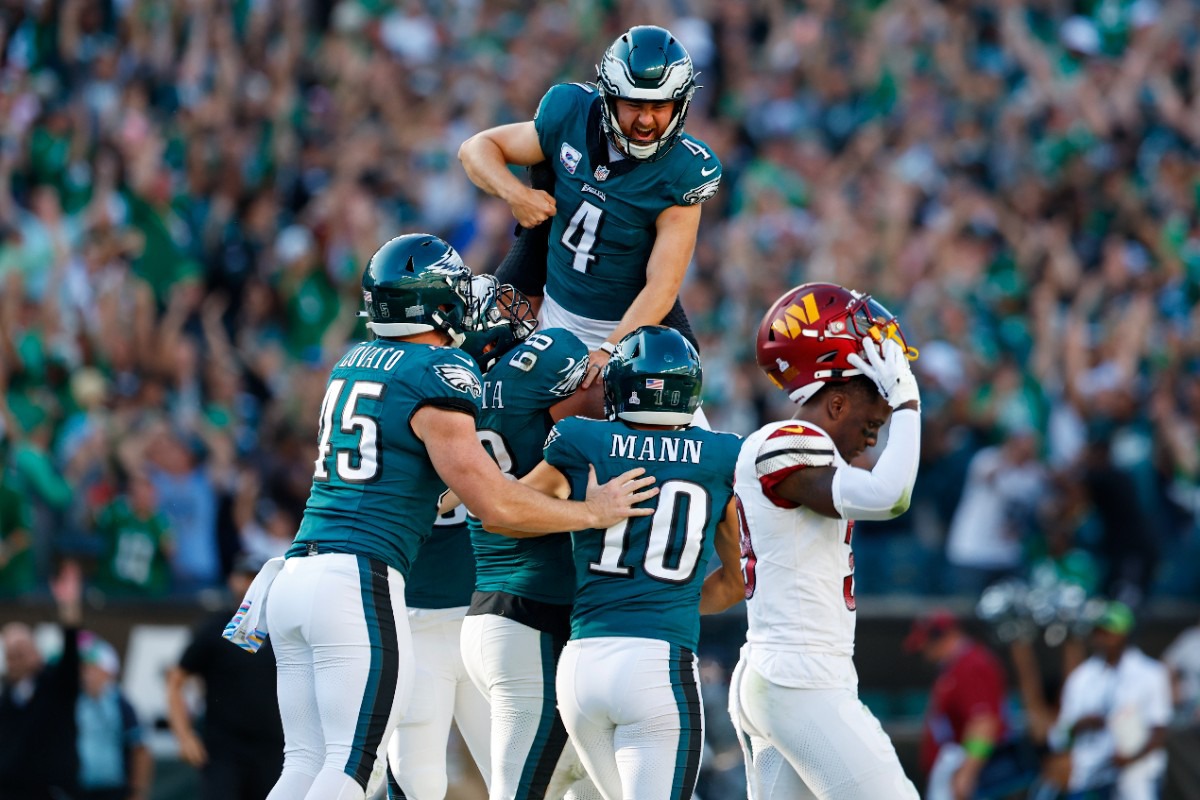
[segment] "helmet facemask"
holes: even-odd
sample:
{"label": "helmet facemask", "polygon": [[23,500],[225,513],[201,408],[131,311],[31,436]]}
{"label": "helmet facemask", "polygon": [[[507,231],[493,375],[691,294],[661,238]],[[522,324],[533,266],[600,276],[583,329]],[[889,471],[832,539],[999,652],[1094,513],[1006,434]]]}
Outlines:
{"label": "helmet facemask", "polygon": [[510,284],[502,284],[492,275],[479,275],[472,279],[469,327],[462,342],[458,346],[473,358],[484,373],[495,365],[499,359],[530,336],[538,326],[531,304],[523,294]]}

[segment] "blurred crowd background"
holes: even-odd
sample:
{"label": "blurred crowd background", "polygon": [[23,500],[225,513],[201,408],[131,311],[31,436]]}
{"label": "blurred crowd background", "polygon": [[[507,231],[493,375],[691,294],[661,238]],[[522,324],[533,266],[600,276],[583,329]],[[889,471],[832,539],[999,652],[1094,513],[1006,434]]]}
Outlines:
{"label": "blurred crowd background", "polygon": [[492,124],[529,119],[547,86],[591,77],[604,46],[631,23],[667,24],[688,47],[702,76],[687,127],[723,158],[726,180],[707,206],[684,300],[704,348],[707,412],[717,427],[742,433],[790,411],[753,365],[754,332],[762,311],[786,288],[807,280],[831,280],[872,293],[896,312],[917,348],[926,410],[922,468],[913,511],[888,526],[862,526],[860,592],[975,593],[996,577],[1053,573],[1136,604],[1151,593],[1194,595],[1200,587],[1200,215],[1200,8],[1186,0],[1003,0],[562,2],[321,0],[9,0],[0,13],[0,385],[4,388],[0,593],[36,592],[56,555],[87,556],[94,588],[111,596],[154,596],[218,586],[239,549],[276,555],[292,536],[308,492],[313,431],[328,365],[364,330],[355,318],[361,267],[380,242],[403,231],[430,231],[450,240],[478,272],[495,268],[513,234],[507,207],[473,190],[455,157],[462,139]]}
{"label": "blurred crowd background", "polygon": [[360,270],[381,242],[404,231],[431,231],[449,240],[477,272],[495,268],[512,238],[508,207],[474,190],[455,158],[460,141],[490,125],[529,119],[550,84],[592,79],[603,48],[631,24],[665,24],[688,46],[701,78],[686,127],[721,157],[725,176],[719,195],[705,205],[696,255],[683,293],[706,363],[705,408],[715,427],[744,434],[792,411],[754,366],[754,334],[763,310],[784,290],[803,281],[830,280],[871,293],[898,315],[918,358],[925,415],[921,471],[911,512],[890,523],[856,526],[857,594],[955,595],[971,605],[996,580],[1011,588],[984,610],[991,621],[1014,616],[1032,588],[1044,605],[1105,594],[1139,608],[1146,599],[1200,597],[1200,6],[1190,0],[548,0],[533,5],[519,0],[2,0],[0,21],[0,599],[45,598],[46,578],[62,556],[84,563],[93,605],[220,592],[238,554],[280,555],[293,536],[309,490],[317,415],[329,366],[364,330],[358,320]]}

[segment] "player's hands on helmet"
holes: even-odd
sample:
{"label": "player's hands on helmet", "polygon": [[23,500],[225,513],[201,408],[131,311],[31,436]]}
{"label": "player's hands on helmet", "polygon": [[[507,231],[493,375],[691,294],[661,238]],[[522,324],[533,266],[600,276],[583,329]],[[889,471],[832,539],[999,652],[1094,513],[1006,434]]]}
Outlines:
{"label": "player's hands on helmet", "polygon": [[522,187],[522,191],[515,194],[508,200],[513,215],[521,226],[527,228],[533,228],[556,214],[556,202],[553,196],[545,191],[526,187]]}
{"label": "player's hands on helmet", "polygon": [[635,508],[636,505],[659,494],[659,489],[651,486],[655,481],[654,476],[644,475],[646,469],[638,467],[625,472],[602,485],[598,484],[594,466],[589,464],[588,484],[585,501],[594,515],[593,528],[607,528],[620,522],[629,517],[652,515],[654,508]]}
{"label": "player's hands on helmet", "polygon": [[856,354],[849,355],[847,359],[851,365],[860,370],[874,382],[882,395],[894,410],[910,402],[919,402],[919,391],[914,374],[901,346],[894,339],[885,339],[881,345],[870,339],[864,339],[863,344],[864,359]]}

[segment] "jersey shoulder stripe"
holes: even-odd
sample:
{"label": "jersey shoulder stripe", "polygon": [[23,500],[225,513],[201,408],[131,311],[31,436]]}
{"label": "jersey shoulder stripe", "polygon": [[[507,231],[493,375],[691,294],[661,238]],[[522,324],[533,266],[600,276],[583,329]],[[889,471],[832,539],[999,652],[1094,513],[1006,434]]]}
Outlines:
{"label": "jersey shoulder stripe", "polygon": [[790,472],[803,468],[834,466],[835,454],[833,442],[824,431],[797,424],[782,427],[770,434],[763,442],[756,457],[756,472],[760,479],[783,470]]}
{"label": "jersey shoulder stripe", "polygon": [[756,474],[764,495],[771,503],[780,508],[797,508],[798,504],[779,494],[777,488],[791,474],[807,468],[836,466],[836,455],[833,443],[828,434],[817,428],[796,423],[782,426],[766,437],[760,446],[755,461]]}

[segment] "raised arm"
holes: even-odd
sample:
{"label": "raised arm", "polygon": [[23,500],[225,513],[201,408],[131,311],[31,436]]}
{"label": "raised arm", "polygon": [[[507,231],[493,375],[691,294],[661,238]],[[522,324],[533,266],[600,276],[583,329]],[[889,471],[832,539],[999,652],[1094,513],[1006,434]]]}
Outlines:
{"label": "raised arm", "polygon": [[648,488],[654,481],[652,476],[641,477],[643,469],[632,470],[589,492],[586,500],[578,502],[549,497],[531,488],[507,479],[481,445],[476,435],[474,421],[468,414],[426,405],[415,413],[410,422],[413,431],[424,443],[434,467],[445,482],[487,529],[511,529],[534,533],[548,533],[591,528],[606,528],[628,517],[650,515],[654,509],[633,506],[658,494],[657,488]]}
{"label": "raised arm", "polygon": [[555,214],[556,209],[554,197],[546,192],[528,187],[509,169],[509,165],[530,166],[546,160],[534,124],[530,121],[500,126],[485,130],[467,139],[460,147],[458,156],[470,180],[482,190],[505,201],[510,207],[514,216],[523,227],[532,228]]}

